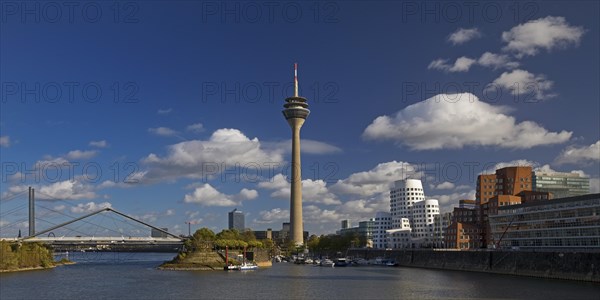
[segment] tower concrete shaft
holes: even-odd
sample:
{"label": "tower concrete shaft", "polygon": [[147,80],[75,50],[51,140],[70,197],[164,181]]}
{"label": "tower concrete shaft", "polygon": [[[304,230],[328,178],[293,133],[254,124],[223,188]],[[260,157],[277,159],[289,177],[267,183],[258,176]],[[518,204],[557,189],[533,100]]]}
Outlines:
{"label": "tower concrete shaft", "polygon": [[295,92],[293,97],[289,97],[285,101],[283,113],[292,130],[292,162],[290,205],[290,225],[291,229],[290,236],[291,240],[297,245],[304,245],[303,234],[302,193],[301,164],[300,151],[300,130],[310,112],[305,98],[298,96],[297,64],[295,64],[295,75],[294,79],[295,87]]}
{"label": "tower concrete shaft", "polygon": [[301,127],[305,121],[305,119],[299,118],[295,118],[287,120],[292,129],[292,160],[291,189],[290,212],[291,237],[296,245],[303,245],[303,220],[302,197],[301,159],[300,152],[300,131]]}

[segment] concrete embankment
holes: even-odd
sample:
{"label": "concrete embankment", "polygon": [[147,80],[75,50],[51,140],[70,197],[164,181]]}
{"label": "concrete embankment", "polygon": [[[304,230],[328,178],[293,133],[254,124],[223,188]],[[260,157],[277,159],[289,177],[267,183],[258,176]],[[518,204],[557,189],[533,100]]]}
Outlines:
{"label": "concrete embankment", "polygon": [[540,252],[518,251],[444,251],[422,250],[360,250],[348,250],[348,256],[360,257],[368,259],[380,257],[393,260],[401,266],[408,267],[414,267],[481,272],[525,276],[560,279],[600,282],[600,253],[582,252]]}

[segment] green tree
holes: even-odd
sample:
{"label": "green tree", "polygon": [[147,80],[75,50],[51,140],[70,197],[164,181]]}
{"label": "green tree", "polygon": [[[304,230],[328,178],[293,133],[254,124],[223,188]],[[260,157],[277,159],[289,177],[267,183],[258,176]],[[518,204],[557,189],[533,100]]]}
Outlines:
{"label": "green tree", "polygon": [[201,241],[214,241],[216,237],[215,233],[211,230],[205,227],[204,227],[200,229],[199,229],[193,234],[193,238],[196,240]]}
{"label": "green tree", "polygon": [[236,229],[224,229],[216,235],[216,239],[235,240],[241,239],[240,234]]}
{"label": "green tree", "polygon": [[254,232],[251,230],[245,230],[241,235],[242,240],[243,240],[247,242],[254,241],[256,241],[256,238]]}
{"label": "green tree", "polygon": [[319,245],[320,239],[321,238],[313,234],[308,239],[306,244],[309,250],[314,253],[318,252],[320,249]]}

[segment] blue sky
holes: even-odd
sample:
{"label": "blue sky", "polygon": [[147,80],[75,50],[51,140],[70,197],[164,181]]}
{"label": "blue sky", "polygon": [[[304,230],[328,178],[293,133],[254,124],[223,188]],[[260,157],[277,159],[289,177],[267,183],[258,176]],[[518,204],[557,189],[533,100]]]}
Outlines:
{"label": "blue sky", "polygon": [[[299,62],[300,95],[307,97],[311,113],[302,130],[305,228],[312,233],[334,233],[341,219],[362,220],[390,207],[387,192],[392,181],[410,177],[423,179],[426,196],[438,199],[446,211],[462,199],[473,199],[476,175],[502,165],[531,164],[536,169],[579,172],[591,177],[592,192],[599,191],[600,132],[599,53],[599,3],[590,1],[513,2],[414,2],[410,1],[288,2],[279,5],[268,2],[160,1],[126,2],[92,1],[69,7],[58,2],[2,2],[0,25],[1,136],[2,186],[2,211],[23,207],[27,196],[19,193],[33,185],[45,207],[74,216],[108,205],[177,233],[187,233],[185,222],[218,230],[227,227],[226,213],[236,208],[245,212],[247,226],[256,230],[277,229],[289,218],[289,188],[290,130],[281,113],[284,98],[292,94],[293,62]],[[2,214],[2,226],[21,218],[17,214]],[[7,236],[26,226],[18,224],[2,230]]]}

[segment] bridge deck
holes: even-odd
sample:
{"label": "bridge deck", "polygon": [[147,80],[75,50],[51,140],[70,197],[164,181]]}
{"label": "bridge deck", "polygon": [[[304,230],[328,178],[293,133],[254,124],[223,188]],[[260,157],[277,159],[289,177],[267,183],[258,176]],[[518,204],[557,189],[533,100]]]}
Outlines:
{"label": "bridge deck", "polygon": [[28,242],[56,243],[122,243],[132,243],[136,244],[147,243],[160,243],[179,244],[183,243],[182,240],[170,237],[34,237],[23,239],[23,241]]}

